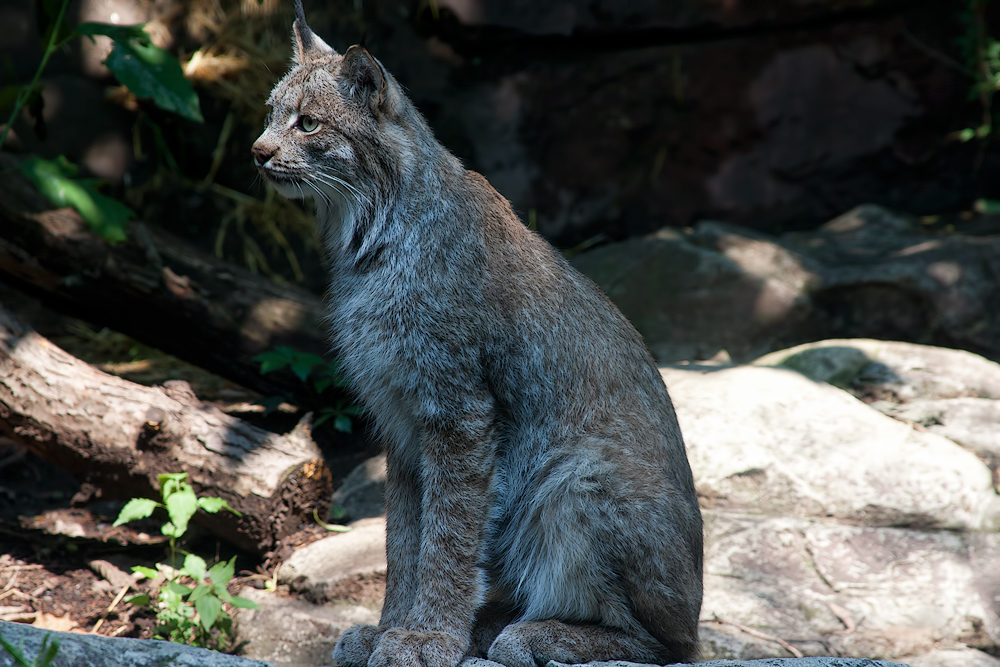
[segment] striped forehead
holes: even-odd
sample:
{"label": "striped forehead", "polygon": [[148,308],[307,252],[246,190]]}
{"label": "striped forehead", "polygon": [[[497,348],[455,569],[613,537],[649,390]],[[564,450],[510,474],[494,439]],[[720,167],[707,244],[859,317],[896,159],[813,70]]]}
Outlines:
{"label": "striped forehead", "polygon": [[319,99],[323,99],[336,88],[336,76],[339,71],[342,57],[336,56],[302,65],[297,65],[282,78],[272,91],[267,101],[268,105],[275,109],[283,108],[298,109]]}

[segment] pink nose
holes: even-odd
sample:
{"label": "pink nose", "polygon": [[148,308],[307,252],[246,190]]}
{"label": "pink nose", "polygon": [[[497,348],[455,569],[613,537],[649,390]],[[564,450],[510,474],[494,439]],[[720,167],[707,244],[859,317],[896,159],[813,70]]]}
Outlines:
{"label": "pink nose", "polygon": [[265,164],[276,154],[277,150],[265,148],[256,144],[252,148],[252,152],[255,165],[259,167]]}

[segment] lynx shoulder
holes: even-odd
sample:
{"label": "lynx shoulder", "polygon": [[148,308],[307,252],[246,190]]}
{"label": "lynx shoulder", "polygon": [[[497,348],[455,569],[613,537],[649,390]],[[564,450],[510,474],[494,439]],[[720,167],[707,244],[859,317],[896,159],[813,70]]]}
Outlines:
{"label": "lynx shoulder", "polygon": [[519,220],[507,202],[479,175],[465,169],[436,139],[399,84],[366,49],[355,46],[339,55],[307,27],[300,5],[294,28],[295,63],[271,94],[268,126],[252,148],[257,169],[285,196],[314,199],[330,264],[332,333],[353,388],[372,416],[387,450],[387,592],[379,626],[355,626],[340,638],[333,657],[341,665],[452,667],[469,655],[486,656],[511,667],[617,659],[659,664],[695,659],[702,590],[702,523],[678,422],[657,368],[636,331],[600,291]]}

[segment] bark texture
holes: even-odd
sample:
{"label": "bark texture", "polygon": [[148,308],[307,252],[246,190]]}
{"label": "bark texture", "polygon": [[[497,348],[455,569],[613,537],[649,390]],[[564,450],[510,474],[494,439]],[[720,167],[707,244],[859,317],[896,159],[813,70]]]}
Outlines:
{"label": "bark texture", "polygon": [[162,387],[144,387],[104,373],[66,353],[29,328],[0,306],[0,435],[17,440],[39,456],[64,468],[82,480],[101,487],[106,497],[155,497],[159,473],[185,471],[200,495],[223,497],[242,517],[226,512],[211,515],[199,512],[195,518],[214,533],[258,554],[274,548],[279,540],[313,524],[312,511],[326,512],[332,492],[332,478],[309,432],[308,417],[287,435],[266,432],[199,401],[185,381],[168,382]]}
{"label": "bark texture", "polygon": [[[57,209],[45,201],[30,182],[19,173],[8,170],[0,180],[0,278],[43,299],[55,309],[126,334],[265,395],[287,395],[306,404],[315,400],[292,374],[272,373],[262,377],[252,356],[277,345],[287,345],[305,352],[327,353],[330,349],[321,322],[323,311],[322,299],[305,289],[278,284],[199,251],[160,229],[139,223],[130,224],[127,241],[113,245],[96,236],[72,208]],[[12,165],[9,159],[0,161],[0,168]]]}

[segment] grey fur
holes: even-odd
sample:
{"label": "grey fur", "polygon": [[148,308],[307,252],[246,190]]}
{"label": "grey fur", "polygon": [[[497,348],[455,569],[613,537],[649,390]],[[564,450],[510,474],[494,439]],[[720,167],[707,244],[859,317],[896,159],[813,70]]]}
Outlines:
{"label": "grey fur", "polygon": [[638,334],[612,304],[547,243],[520,223],[508,204],[480,175],[467,170],[439,143],[391,75],[364,48],[352,47],[341,57],[311,32],[302,17],[295,21],[296,63],[270,95],[271,118],[252,151],[261,173],[285,196],[315,199],[331,267],[331,324],[344,369],[376,424],[387,449],[388,590],[380,626],[355,626],[340,639],[333,657],[341,665],[454,667],[465,655],[486,655],[511,667],[533,667],[552,659],[567,662],[616,659],[664,663],[695,658],[702,591],[702,525],[692,478],[673,408],[655,365]]}

